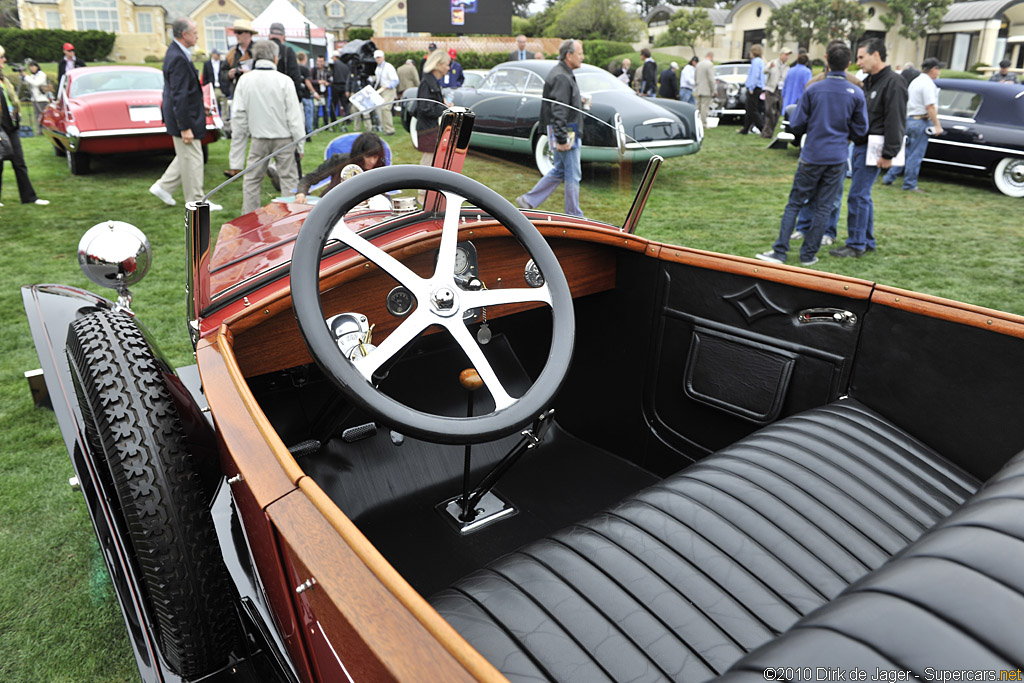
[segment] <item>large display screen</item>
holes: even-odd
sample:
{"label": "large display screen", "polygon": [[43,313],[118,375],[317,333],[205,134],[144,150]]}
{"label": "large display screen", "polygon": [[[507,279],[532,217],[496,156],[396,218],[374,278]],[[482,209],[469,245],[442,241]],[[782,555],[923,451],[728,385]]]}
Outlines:
{"label": "large display screen", "polygon": [[407,0],[407,31],[413,32],[472,34],[498,34],[507,35],[511,33],[512,0],[416,0],[412,2]]}

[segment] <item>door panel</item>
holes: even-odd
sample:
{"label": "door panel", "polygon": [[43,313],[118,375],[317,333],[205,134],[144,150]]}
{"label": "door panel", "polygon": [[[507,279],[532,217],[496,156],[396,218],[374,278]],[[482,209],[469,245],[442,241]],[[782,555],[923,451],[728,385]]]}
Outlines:
{"label": "door panel", "polygon": [[646,417],[658,439],[696,460],[779,418],[834,400],[844,392],[868,301],[735,274],[679,264],[665,264],[659,276],[659,308],[654,332],[656,340],[644,399]]}

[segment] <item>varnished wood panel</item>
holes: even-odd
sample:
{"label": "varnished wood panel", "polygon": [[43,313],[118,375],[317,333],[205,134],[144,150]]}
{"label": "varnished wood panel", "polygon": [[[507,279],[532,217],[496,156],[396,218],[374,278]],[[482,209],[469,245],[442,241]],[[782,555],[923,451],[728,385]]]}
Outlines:
{"label": "varnished wood panel", "polygon": [[1024,338],[1024,316],[1007,313],[924,294],[916,293],[887,286],[878,285],[871,302],[934,318],[971,326],[1019,338]]}
{"label": "varnished wood panel", "polygon": [[[342,537],[301,489],[270,505],[268,513],[280,535],[283,551],[293,573],[290,578],[298,585],[313,577],[316,585],[293,596],[309,642],[316,648],[321,635],[326,637],[353,680],[441,681],[506,680],[469,645],[461,658],[457,657],[428,630]],[[320,673],[327,680],[344,680],[324,662],[320,663]],[[425,561],[443,561],[443,558],[425,558]]]}
{"label": "varnished wood panel", "polygon": [[[234,351],[243,375],[250,376],[308,363],[312,360],[302,340],[292,311],[290,299],[283,296],[227,323],[235,334]],[[399,283],[363,259],[336,271],[327,270],[322,279],[322,306],[326,316],[349,311],[361,312],[375,325],[374,340],[377,344],[402,322],[385,310],[386,294]],[[479,254],[479,276],[488,288],[524,287],[523,270],[528,257],[525,250],[503,230],[485,225],[461,230],[460,239],[472,240]],[[556,237],[550,241],[569,282],[574,298],[614,288],[615,283],[615,252],[594,244]],[[432,272],[438,236],[433,234],[429,239],[421,238],[412,243],[401,245],[388,251],[420,275],[427,275]],[[495,318],[529,309],[542,304],[513,304],[488,308],[488,317]]]}

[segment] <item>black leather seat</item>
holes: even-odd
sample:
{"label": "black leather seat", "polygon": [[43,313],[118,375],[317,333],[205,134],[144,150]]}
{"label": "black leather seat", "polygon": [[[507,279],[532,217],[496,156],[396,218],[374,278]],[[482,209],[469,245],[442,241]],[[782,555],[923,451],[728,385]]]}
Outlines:
{"label": "black leather seat", "polygon": [[[431,602],[468,641],[513,681],[705,680],[723,672],[758,646],[803,648],[808,660],[817,656],[807,635],[815,618],[839,619],[851,593],[868,603],[871,581],[899,581],[901,577],[879,568],[938,523],[953,524],[959,515],[950,516],[978,489],[979,482],[862,404],[848,399],[779,421],[598,515],[504,557],[435,596]],[[763,663],[758,652],[742,662],[752,673]],[[870,622],[878,618],[869,605],[861,618]],[[870,577],[838,599],[850,584]],[[833,601],[833,605],[807,619],[809,614]],[[824,621],[814,633],[829,631]],[[797,623],[792,635],[779,636]],[[819,617],[832,609],[838,616]]]}

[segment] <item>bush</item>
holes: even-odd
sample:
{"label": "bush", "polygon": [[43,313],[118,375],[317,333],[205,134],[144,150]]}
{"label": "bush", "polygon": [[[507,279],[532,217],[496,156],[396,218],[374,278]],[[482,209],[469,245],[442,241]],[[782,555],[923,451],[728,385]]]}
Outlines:
{"label": "bush", "polygon": [[160,63],[164,60],[159,56],[150,54],[144,56],[143,61],[146,63]]}
{"label": "bush", "polygon": [[374,30],[369,27],[353,27],[348,29],[347,34],[348,40],[369,40],[373,38]]}
{"label": "bush", "polygon": [[982,68],[989,68],[991,65],[985,62],[977,62],[968,69],[968,71],[973,72],[980,75]]}
{"label": "bush", "polygon": [[[489,69],[507,60],[508,52],[483,53],[470,51],[458,52],[456,59],[464,69]],[[387,53],[386,60],[396,67],[404,63],[407,59],[411,59],[418,66],[425,53],[418,52],[395,52]],[[447,48],[439,41],[440,49]]]}
{"label": "bush", "polygon": [[113,49],[116,34],[99,31],[75,31],[55,29],[44,29],[26,30],[11,28],[0,28],[0,45],[4,46],[9,63],[21,62],[28,57],[40,62],[56,62],[63,58],[62,45],[68,41],[76,46],[76,54],[85,61],[106,61]]}
{"label": "bush", "polygon": [[601,65],[606,63],[613,57],[620,54],[632,52],[633,48],[629,43],[604,40],[583,40],[583,45],[586,62],[595,65]]}

